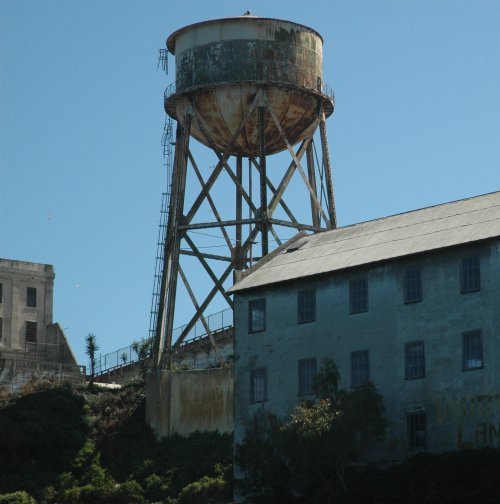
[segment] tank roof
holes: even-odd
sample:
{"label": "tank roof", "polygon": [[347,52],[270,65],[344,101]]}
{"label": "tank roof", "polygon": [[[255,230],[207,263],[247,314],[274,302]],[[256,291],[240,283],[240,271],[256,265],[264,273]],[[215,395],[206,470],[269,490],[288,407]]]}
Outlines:
{"label": "tank roof", "polygon": [[225,18],[221,18],[198,22],[186,26],[175,31],[167,38],[166,45],[169,52],[174,55],[175,53],[175,42],[177,37],[182,33],[198,26],[210,24],[223,23],[234,21],[236,20],[245,22],[257,20],[262,21],[274,21],[294,24],[314,33],[324,42],[323,37],[315,30],[303,24],[292,21],[281,19],[246,15],[241,16],[236,16]]}

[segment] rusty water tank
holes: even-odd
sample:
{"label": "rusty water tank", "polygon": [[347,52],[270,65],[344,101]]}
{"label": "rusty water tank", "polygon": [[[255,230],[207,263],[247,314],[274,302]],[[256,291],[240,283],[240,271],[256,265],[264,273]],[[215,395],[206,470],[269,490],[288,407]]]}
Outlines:
{"label": "rusty water tank", "polygon": [[[323,104],[326,117],[331,115],[334,107],[333,93],[326,91],[322,75],[322,38],[315,30],[300,24],[282,20],[249,16],[242,16],[201,22],[184,27],[171,34],[167,40],[167,49],[175,55],[176,71],[176,91],[165,94],[165,110],[169,115],[183,124],[188,105],[192,99],[194,112],[198,117],[192,121],[191,135],[207,146],[212,143],[218,151],[224,151],[249,109],[259,88],[263,88],[290,144],[297,144],[311,133],[320,105]],[[257,156],[259,152],[257,114],[253,114],[232,150],[231,155]],[[271,118],[270,113],[265,110],[265,154],[272,154],[287,148]],[[209,143],[199,127],[200,121],[210,138]]]}

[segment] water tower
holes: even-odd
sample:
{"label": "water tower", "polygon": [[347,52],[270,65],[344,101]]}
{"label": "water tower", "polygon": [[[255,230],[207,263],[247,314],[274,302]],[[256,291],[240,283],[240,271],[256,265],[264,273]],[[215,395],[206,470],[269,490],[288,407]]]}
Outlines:
{"label": "water tower", "polygon": [[[155,323],[154,366],[169,368],[172,355],[197,323],[201,323],[210,337],[212,328],[205,317],[217,295],[232,308],[232,300],[224,291],[241,272],[283,244],[286,239],[299,231],[318,232],[337,227],[325,122],[334,110],[334,96],[323,81],[322,58],[323,40],[316,31],[303,25],[283,20],[250,16],[243,16],[199,22],[177,30],[167,38],[167,49],[175,58],[176,73],[175,86],[167,88],[164,105],[167,113],[176,123],[175,145],[161,277]],[[192,303],[192,314],[179,334],[173,339],[174,318],[180,287]],[[217,235],[226,249],[217,253],[197,245],[197,238]],[[209,286],[201,298],[195,291],[201,274],[182,264],[184,259],[197,262],[206,277],[205,286]],[[226,181],[223,189],[217,187],[222,177]],[[206,162],[209,155],[214,161]],[[289,191],[292,197],[286,201]]]}

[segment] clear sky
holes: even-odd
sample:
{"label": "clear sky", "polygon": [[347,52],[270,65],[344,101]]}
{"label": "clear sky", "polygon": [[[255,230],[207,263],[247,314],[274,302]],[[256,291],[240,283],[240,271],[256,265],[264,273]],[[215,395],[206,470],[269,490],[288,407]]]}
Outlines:
{"label": "clear sky", "polygon": [[147,335],[161,192],[167,190],[160,142],[164,123],[163,90],[174,78],[172,57],[169,76],[157,69],[157,51],[171,32],[193,22],[243,14],[248,8],[253,15],[289,19],[315,28],[324,38],[324,80],[335,89],[336,111],[327,122],[339,225],[346,225],[500,189],[500,0],[318,0],[311,2],[244,0],[174,2],[163,0],[0,0],[0,257],[55,265],[54,320],[60,322],[80,363],[86,364],[83,336],[94,331],[103,353],[113,351]]}

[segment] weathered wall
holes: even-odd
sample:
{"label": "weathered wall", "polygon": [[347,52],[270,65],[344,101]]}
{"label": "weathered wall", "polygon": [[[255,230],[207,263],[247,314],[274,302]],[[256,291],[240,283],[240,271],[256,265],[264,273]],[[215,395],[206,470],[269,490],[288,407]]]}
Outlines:
{"label": "weathered wall", "polygon": [[[325,276],[308,279],[235,296],[235,352],[237,356],[235,380],[235,437],[237,442],[243,438],[245,429],[256,410],[269,410],[285,416],[298,404],[298,360],[315,357],[319,366],[324,357],[331,357],[338,364],[344,388],[350,387],[350,355],[352,351],[369,350],[370,377],[383,395],[390,425],[384,446],[374,457],[387,460],[400,459],[410,454],[407,441],[406,413],[424,410],[427,416],[427,445],[430,450],[441,451],[470,446],[500,446],[500,309],[500,240],[492,242],[445,250]],[[482,330],[484,367],[462,372],[462,332],[477,329]],[[478,254],[481,258],[481,291],[459,294],[459,257]],[[420,340],[425,342],[426,374],[422,379],[405,380],[404,343]],[[351,315],[349,311],[349,279],[367,274],[369,281],[369,308],[367,312]],[[403,304],[403,272],[405,268],[419,265],[423,274],[423,301],[412,304]],[[298,325],[297,320],[297,289],[316,287],[316,322]],[[267,304],[266,331],[254,334],[248,334],[248,301],[264,296]],[[250,369],[267,366],[268,401],[250,405]]]}
{"label": "weathered wall", "polygon": [[146,419],[158,438],[164,437],[175,433],[186,435],[197,430],[204,431],[216,431],[227,433],[233,432],[234,427],[233,404],[233,368],[224,368],[175,372],[163,370],[152,371],[148,374],[146,384]]}

